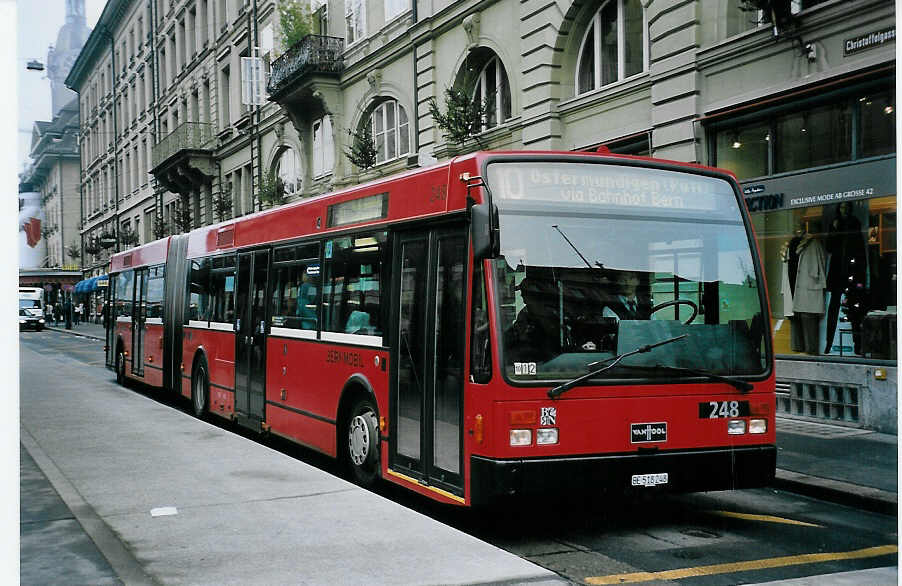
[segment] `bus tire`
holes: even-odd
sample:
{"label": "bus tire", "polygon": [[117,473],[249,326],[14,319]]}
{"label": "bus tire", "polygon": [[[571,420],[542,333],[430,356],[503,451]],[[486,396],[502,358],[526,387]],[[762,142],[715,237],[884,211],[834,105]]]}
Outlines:
{"label": "bus tire", "polygon": [[209,382],[207,365],[205,360],[202,357],[197,363],[192,376],[191,396],[193,412],[197,417],[202,418],[207,409],[209,394]]}
{"label": "bus tire", "polygon": [[347,464],[353,481],[361,486],[368,487],[373,485],[379,476],[379,453],[380,449],[378,421],[374,404],[370,398],[366,397],[358,400],[354,405],[347,418],[345,440],[346,444],[345,453]]}
{"label": "bus tire", "polygon": [[115,362],[116,382],[120,385],[124,386],[126,381],[125,372],[125,357],[123,347],[121,343],[118,343],[115,358]]}

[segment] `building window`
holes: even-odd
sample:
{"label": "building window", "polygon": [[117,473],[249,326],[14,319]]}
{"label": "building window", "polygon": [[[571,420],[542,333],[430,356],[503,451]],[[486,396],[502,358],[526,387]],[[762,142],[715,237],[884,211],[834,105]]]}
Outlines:
{"label": "building window", "polygon": [[482,69],[477,79],[473,98],[484,104],[486,109],[483,124],[483,130],[492,128],[506,121],[511,115],[511,99],[510,90],[505,70],[497,56],[492,56]]}
{"label": "building window", "polygon": [[387,23],[407,10],[409,3],[404,0],[385,0],[385,22]]}
{"label": "building window", "polygon": [[282,181],[284,188],[284,194],[286,198],[300,193],[302,185],[300,160],[297,151],[290,147],[286,147],[281,153],[278,160],[275,171],[275,175]]}
{"label": "building window", "polygon": [[875,92],[850,92],[844,97],[827,103],[810,101],[785,107],[781,110],[758,113],[747,122],[735,123],[715,123],[713,135],[714,156],[713,165],[732,170],[740,180],[852,161],[857,159],[888,154],[895,152],[895,111],[893,93],[887,89]]}
{"label": "building window", "polygon": [[313,139],[312,143],[313,171],[313,176],[317,178],[331,173],[334,166],[334,146],[331,122],[330,116],[326,116],[313,122],[312,129]]}
{"label": "building window", "polygon": [[345,0],[346,18],[346,40],[348,45],[353,43],[364,37],[366,33],[365,18],[365,4],[363,0]]}
{"label": "building window", "polygon": [[388,100],[381,103],[375,108],[370,117],[370,127],[377,151],[377,163],[386,162],[407,154],[409,150],[409,127],[407,114],[404,108],[395,100]]}
{"label": "building window", "polygon": [[595,14],[590,23],[579,52],[576,85],[578,94],[585,93],[645,71],[645,35],[644,10],[638,0],[607,0]]}

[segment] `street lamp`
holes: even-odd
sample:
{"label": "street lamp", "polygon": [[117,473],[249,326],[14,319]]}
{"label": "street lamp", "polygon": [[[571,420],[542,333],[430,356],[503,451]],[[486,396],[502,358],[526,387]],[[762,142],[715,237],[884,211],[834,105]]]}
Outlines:
{"label": "street lamp", "polygon": [[45,67],[41,61],[36,59],[32,59],[27,62],[26,69],[32,71],[44,71]]}

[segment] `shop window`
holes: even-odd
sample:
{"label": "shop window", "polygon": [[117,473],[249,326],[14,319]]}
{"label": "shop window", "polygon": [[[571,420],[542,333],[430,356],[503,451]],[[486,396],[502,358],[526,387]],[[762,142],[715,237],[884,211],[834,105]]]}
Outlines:
{"label": "shop window", "polygon": [[645,29],[643,8],[638,0],[607,0],[594,15],[590,22],[580,49],[576,72],[577,93],[582,94],[602,87],[641,72],[645,69]]}
{"label": "shop window", "polygon": [[867,200],[844,201],[834,204],[752,214],[771,299],[774,329],[774,349],[777,354],[894,359],[896,355],[894,331],[897,304],[895,238],[896,196],[889,196]]}
{"label": "shop window", "polygon": [[838,103],[804,110],[777,118],[774,166],[777,173],[819,166],[851,160],[851,142],[852,122],[851,109],[847,103]]}
{"label": "shop window", "polygon": [[717,133],[715,143],[717,166],[731,171],[736,174],[739,179],[764,176],[768,174],[768,157],[771,134],[769,123],[762,123],[719,132]]}
{"label": "shop window", "polygon": [[858,141],[859,157],[867,157],[881,155],[895,152],[896,141],[895,136],[895,110],[893,96],[889,91],[872,96],[866,96],[859,98],[861,113],[861,126]]}

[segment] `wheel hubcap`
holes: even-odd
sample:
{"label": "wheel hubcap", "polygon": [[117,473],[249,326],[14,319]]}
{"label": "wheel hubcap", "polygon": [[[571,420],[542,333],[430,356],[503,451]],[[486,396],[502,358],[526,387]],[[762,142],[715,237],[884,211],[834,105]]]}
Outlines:
{"label": "wheel hubcap", "polygon": [[349,429],[349,449],[350,457],[355,465],[360,466],[366,461],[370,446],[370,435],[366,420],[363,415],[358,415],[352,419]]}

